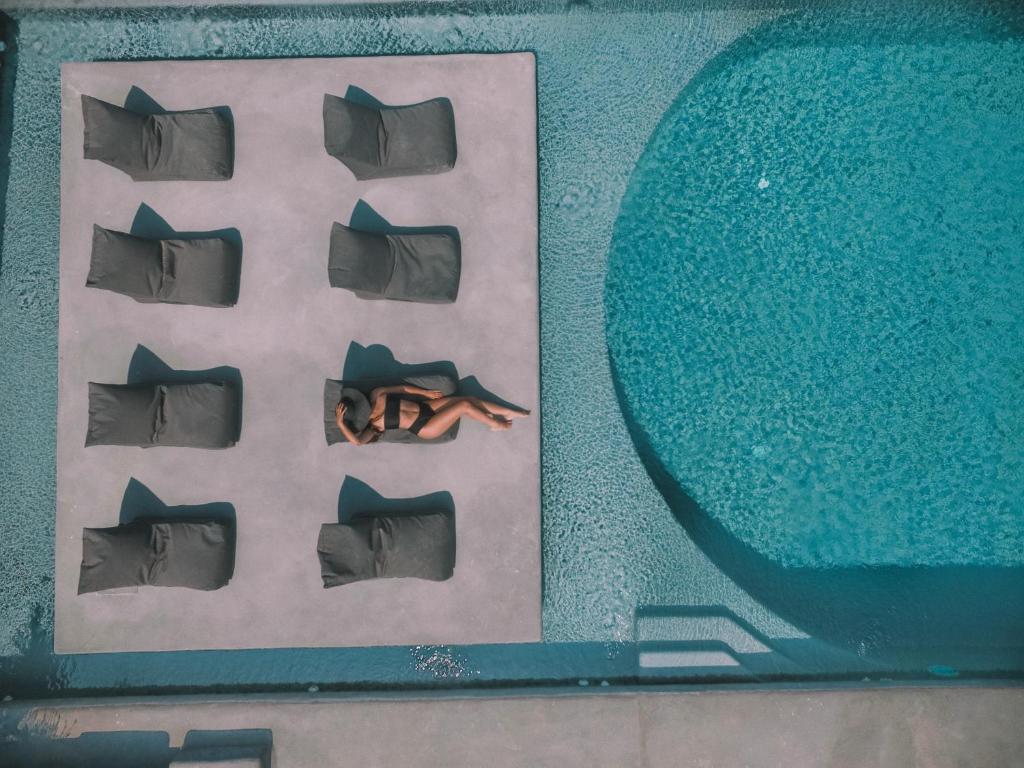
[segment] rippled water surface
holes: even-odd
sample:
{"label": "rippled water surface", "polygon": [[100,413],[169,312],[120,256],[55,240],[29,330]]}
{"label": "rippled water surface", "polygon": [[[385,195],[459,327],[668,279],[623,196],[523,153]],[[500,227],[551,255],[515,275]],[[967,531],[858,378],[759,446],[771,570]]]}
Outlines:
{"label": "rippled water surface", "polygon": [[631,418],[665,468],[701,509],[743,542],[776,563],[789,566],[928,565],[1024,565],[1024,256],[1024,47],[1019,16],[964,15],[934,29],[897,17],[884,24],[799,13],[761,29],[701,73],[666,114],[638,165],[623,202],[610,258],[607,300],[609,345]]}
{"label": "rippled water surface", "polygon": [[[658,119],[687,81],[730,42],[773,14],[754,7],[729,4],[721,10],[694,3],[614,3],[441,3],[281,8],[20,12],[10,180],[0,280],[0,432],[11,437],[0,442],[0,681],[5,679],[2,656],[9,654],[16,682],[75,688],[302,684],[306,681],[352,685],[445,684],[507,679],[540,680],[630,674],[635,667],[619,643],[631,640],[636,605],[688,600],[728,605],[766,626],[787,628],[708,563],[673,518],[643,469],[622,422],[608,367],[603,318],[604,273],[613,222],[631,170]],[[59,79],[61,62],[145,58],[344,56],[523,50],[537,53],[540,176],[544,577],[543,645],[451,649],[456,665],[422,661],[440,658],[433,650],[363,649],[52,657],[51,651],[58,233],[59,227]],[[681,568],[692,575],[685,582],[674,578]]]}

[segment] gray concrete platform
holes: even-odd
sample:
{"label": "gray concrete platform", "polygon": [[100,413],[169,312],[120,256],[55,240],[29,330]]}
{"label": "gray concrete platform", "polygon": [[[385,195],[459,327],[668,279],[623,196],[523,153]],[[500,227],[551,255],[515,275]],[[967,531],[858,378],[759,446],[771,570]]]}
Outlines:
{"label": "gray concrete platform", "polygon": [[[231,699],[171,703],[152,700],[114,704],[8,705],[7,722],[17,722],[18,737],[75,739],[86,733],[155,732],[162,744],[177,748],[193,730],[271,729],[273,768],[319,768],[323,766],[407,766],[447,768],[569,768],[740,767],[749,768],[1005,768],[1019,764],[1024,753],[1024,689],[924,688],[797,692],[729,692],[402,699],[317,698]],[[46,743],[38,740],[40,757],[46,754]]]}
{"label": "gray concrete platform", "polygon": [[[62,69],[62,179],[57,478],[55,649],[59,653],[223,648],[499,643],[540,640],[540,505],[536,119],[535,61],[531,54],[329,59],[65,64]],[[404,364],[448,360],[499,396],[535,411],[506,434],[465,423],[456,442],[432,446],[327,446],[322,430],[323,379],[339,377],[351,342],[385,345]],[[134,477],[169,506],[231,502],[237,517],[237,557],[233,581],[217,592],[149,588],[116,594],[76,595],[83,527],[115,526],[128,480]],[[84,447],[87,417],[86,381],[121,383],[140,343],[173,369],[239,368],[245,394],[239,445],[223,451],[165,448]],[[450,491],[456,508],[457,554],[455,576],[448,581],[382,580],[323,590],[315,548],[320,523],[337,521],[339,488],[349,474],[391,498]],[[240,300],[231,310],[138,303],[118,294],[85,288],[93,223],[127,232],[143,202],[180,232],[238,228],[244,245]],[[234,115],[236,148],[234,177],[228,182],[135,182],[112,167],[82,159],[81,93],[120,104],[133,85],[170,110],[229,105]],[[458,302],[447,306],[363,300],[327,284],[327,254],[332,221],[346,222],[360,199],[395,226],[456,226],[462,239],[463,273]],[[455,169],[446,174],[361,182],[323,149],[322,94],[343,95],[351,84],[390,104],[407,104],[447,95],[454,106],[459,153]]]}

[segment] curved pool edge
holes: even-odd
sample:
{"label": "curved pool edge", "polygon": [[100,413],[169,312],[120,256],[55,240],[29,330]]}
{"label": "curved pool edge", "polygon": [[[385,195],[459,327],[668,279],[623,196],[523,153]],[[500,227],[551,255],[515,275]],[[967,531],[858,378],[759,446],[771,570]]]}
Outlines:
{"label": "curved pool edge", "polygon": [[[998,669],[1012,676],[1024,674],[1024,567],[959,565],[937,566],[787,567],[761,554],[704,511],[666,467],[632,411],[611,343],[607,343],[608,361],[619,406],[638,455],[653,482],[683,529],[717,568],[754,599],[781,618],[842,654],[848,653],[866,663],[877,662],[880,669],[928,672],[942,668],[969,675],[984,675]],[[774,33],[766,23],[732,41],[681,89],[667,115],[684,96],[751,54],[750,47]],[[867,37],[860,18],[836,32],[836,40],[848,44],[911,39],[926,43],[964,33],[961,26],[951,23],[940,30],[913,25],[884,29],[884,38]],[[985,34],[1019,37],[1024,32],[993,18]],[[779,648],[789,645],[798,661],[801,643],[774,642]],[[639,167],[638,162],[622,200],[630,196]],[[918,2],[917,13],[929,13],[933,6]],[[657,138],[658,126],[649,137],[645,153]],[[621,222],[617,217],[612,248]],[[609,271],[606,276],[605,304],[607,300]]]}
{"label": "curved pool edge", "polygon": [[873,659],[896,668],[925,670],[934,665],[947,665],[970,674],[1000,669],[1015,673],[1024,672],[1024,569],[961,566],[908,568],[894,567],[814,569],[785,567],[771,560],[737,538],[720,523],[705,513],[665,468],[631,415],[611,358],[613,374],[627,426],[651,478],[686,532],[717,567],[753,598],[811,636],[868,660]]}

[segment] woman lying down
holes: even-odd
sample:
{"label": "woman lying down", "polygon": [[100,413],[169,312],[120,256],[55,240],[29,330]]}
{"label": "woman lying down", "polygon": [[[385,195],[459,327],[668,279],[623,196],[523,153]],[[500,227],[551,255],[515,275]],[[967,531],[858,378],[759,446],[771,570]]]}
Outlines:
{"label": "woman lying down", "polygon": [[357,445],[366,445],[379,439],[388,430],[404,429],[424,440],[433,440],[443,435],[464,416],[487,425],[492,431],[509,430],[514,419],[529,416],[529,410],[508,407],[475,397],[459,396],[443,396],[442,392],[409,385],[398,385],[372,389],[369,400],[371,408],[367,426],[357,433],[346,423],[345,416],[352,404],[343,398],[335,410],[337,426],[348,441]]}

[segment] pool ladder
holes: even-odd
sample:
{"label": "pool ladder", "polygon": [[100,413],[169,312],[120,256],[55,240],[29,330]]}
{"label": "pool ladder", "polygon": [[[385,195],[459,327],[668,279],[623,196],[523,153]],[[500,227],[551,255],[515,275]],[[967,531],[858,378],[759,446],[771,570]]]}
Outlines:
{"label": "pool ladder", "polygon": [[652,606],[639,608],[635,615],[635,636],[637,647],[638,674],[642,677],[728,678],[742,680],[781,675],[798,671],[798,667],[786,656],[771,646],[769,639],[751,625],[722,606],[699,607],[683,606]]}

